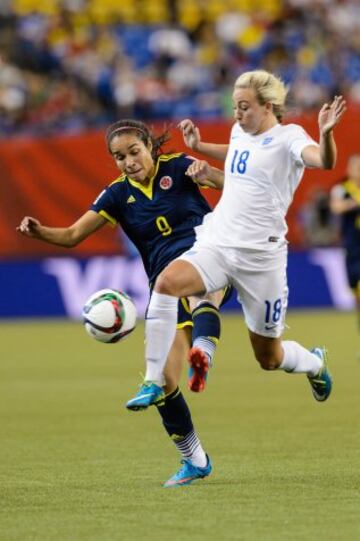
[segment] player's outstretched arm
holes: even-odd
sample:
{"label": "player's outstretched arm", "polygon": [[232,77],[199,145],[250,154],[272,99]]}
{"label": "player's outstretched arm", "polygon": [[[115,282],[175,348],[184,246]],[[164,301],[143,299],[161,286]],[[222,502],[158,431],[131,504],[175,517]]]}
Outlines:
{"label": "player's outstretched arm", "polygon": [[189,166],[186,172],[186,174],[192,178],[197,184],[217,189],[222,189],[224,184],[224,175],[223,171],[209,165],[206,161],[202,160],[194,160]]}
{"label": "player's outstretched arm", "polygon": [[212,143],[208,143],[201,141],[201,137],[200,132],[197,126],[189,119],[185,119],[180,122],[178,126],[181,130],[183,135],[185,145],[191,149],[212,158],[224,161],[225,160],[228,148],[228,145],[218,144]]}
{"label": "player's outstretched arm", "polygon": [[342,96],[336,96],[331,104],[325,103],[319,111],[318,122],[320,135],[319,148],[313,145],[303,148],[302,155],[306,167],[311,167],[325,169],[332,169],[335,167],[337,155],[337,149],[333,134],[333,129],[340,121],[346,109],[346,103]]}
{"label": "player's outstretched arm", "polygon": [[27,216],[23,218],[20,224],[16,229],[20,234],[28,237],[38,239],[48,243],[70,248],[77,245],[94,232],[103,226],[108,221],[96,212],[89,210],[82,216],[71,226],[64,228],[58,228],[45,226],[40,223],[40,221],[32,217]]}

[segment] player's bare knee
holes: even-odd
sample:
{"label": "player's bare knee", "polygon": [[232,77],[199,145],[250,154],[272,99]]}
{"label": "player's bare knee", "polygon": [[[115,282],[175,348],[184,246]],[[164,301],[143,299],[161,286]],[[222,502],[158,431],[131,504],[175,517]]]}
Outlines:
{"label": "player's bare knee", "polygon": [[176,276],[171,272],[167,272],[166,270],[160,274],[157,279],[155,289],[158,293],[170,295],[176,295],[177,291],[177,283]]}

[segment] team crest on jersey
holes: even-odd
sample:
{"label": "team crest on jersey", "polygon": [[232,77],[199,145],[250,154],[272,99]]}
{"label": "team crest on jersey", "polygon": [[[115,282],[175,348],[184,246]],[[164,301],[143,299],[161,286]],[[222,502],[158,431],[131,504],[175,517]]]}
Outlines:
{"label": "team crest on jersey", "polygon": [[173,184],[173,181],[171,177],[169,176],[164,176],[160,179],[159,183],[160,187],[164,190],[166,190],[170,189]]}
{"label": "team crest on jersey", "polygon": [[273,139],[273,137],[266,137],[262,142],[262,146],[268,145]]}

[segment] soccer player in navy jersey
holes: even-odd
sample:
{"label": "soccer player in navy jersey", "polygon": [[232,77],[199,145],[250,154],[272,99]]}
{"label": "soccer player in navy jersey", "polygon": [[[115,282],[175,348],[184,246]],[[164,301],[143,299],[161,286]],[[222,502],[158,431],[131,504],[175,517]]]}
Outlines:
{"label": "soccer player in navy jersey", "polygon": [[[144,123],[134,120],[121,120],[110,126],[106,135],[107,146],[122,174],[101,192],[88,211],[69,227],[59,228],[45,226],[33,217],[25,216],[17,229],[23,235],[39,239],[49,243],[66,247],[73,247],[106,224],[120,224],[124,231],[139,250],[152,290],[158,275],[169,263],[191,247],[195,239],[194,227],[200,224],[211,208],[201,194],[198,185],[185,173],[194,159],[181,153],[163,155],[161,147],[168,139],[167,132],[155,138]],[[169,353],[162,388],[153,402],[157,407],[167,432],[182,455],[183,467],[164,484],[169,487],[186,484],[209,475],[212,468],[209,457],[204,451],[194,428],[188,406],[178,386],[184,358],[189,355],[189,388],[196,392],[204,389],[208,370],[220,335],[219,305],[223,302],[224,291],[219,291],[201,298],[193,297],[179,300],[178,325],[173,344]],[[222,187],[215,182],[204,180],[203,184],[212,187]],[[128,404],[129,410],[143,409],[136,404]]]}
{"label": "soccer player in navy jersey", "polygon": [[358,327],[360,332],[360,153],[356,153],[349,157],[347,168],[347,176],[343,181],[332,188],[330,195],[330,207],[333,213],[340,216],[341,235],[342,241],[345,251],[345,260],[348,282],[354,294],[356,302],[358,317]]}

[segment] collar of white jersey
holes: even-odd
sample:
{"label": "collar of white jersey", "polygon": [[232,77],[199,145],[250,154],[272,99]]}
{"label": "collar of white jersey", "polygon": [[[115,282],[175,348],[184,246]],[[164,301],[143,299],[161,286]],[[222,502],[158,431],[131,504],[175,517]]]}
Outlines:
{"label": "collar of white jersey", "polygon": [[269,136],[273,135],[278,129],[282,127],[282,124],[278,123],[272,127],[268,130],[259,134],[255,135],[250,134],[244,131],[238,123],[237,121],[233,126],[232,133],[232,137],[239,135],[247,137],[253,141],[260,140]]}

